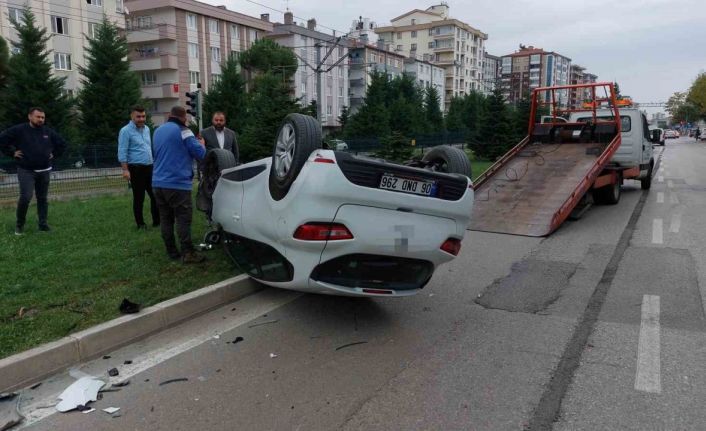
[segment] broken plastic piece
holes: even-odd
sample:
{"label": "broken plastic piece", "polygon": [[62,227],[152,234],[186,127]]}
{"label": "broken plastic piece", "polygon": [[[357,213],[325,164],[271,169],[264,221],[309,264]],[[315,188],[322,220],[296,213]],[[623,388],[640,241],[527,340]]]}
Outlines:
{"label": "broken plastic piece", "polygon": [[119,311],[124,314],[131,314],[138,313],[142,305],[129,301],[126,297],[122,302],[119,307]]}
{"label": "broken plastic piece", "polygon": [[275,358],[279,355],[273,353],[270,353],[270,358]]}
{"label": "broken plastic piece", "polygon": [[236,337],[232,343],[235,344],[244,340],[244,338],[240,336],[239,336],[237,337]]}
{"label": "broken plastic piece", "polygon": [[125,380],[125,381],[117,383],[112,384],[112,387],[115,388],[122,387],[126,386],[130,384],[130,380]]}
{"label": "broken plastic piece", "polygon": [[0,394],[0,430],[6,430],[22,422],[24,418],[19,411],[20,396],[14,392],[9,394]]}
{"label": "broken plastic piece", "polygon": [[89,408],[85,410],[81,410],[83,411],[81,412],[85,414],[93,412],[96,410],[93,408]]}
{"label": "broken plastic piece", "polygon": [[365,344],[368,342],[366,341],[361,341],[357,342],[354,342],[346,344],[343,345],[336,348],[335,350],[337,351],[347,347],[363,344]]}
{"label": "broken plastic piece", "polygon": [[107,359],[109,359],[112,357],[109,355],[105,355],[101,358],[105,360]]}
{"label": "broken plastic piece", "polygon": [[268,324],[276,323],[280,320],[278,319],[274,319],[276,320],[272,320],[255,323],[247,327],[252,328],[259,326],[265,325]]}
{"label": "broken plastic piece", "polygon": [[112,368],[108,370],[108,375],[112,377],[118,376],[119,374],[119,372],[117,368]]}
{"label": "broken plastic piece", "polygon": [[120,408],[114,407],[110,407],[102,409],[102,411],[107,412],[105,413],[111,414],[115,413],[120,410]]}
{"label": "broken plastic piece", "polygon": [[189,380],[188,378],[174,378],[176,379],[172,379],[161,382],[159,385],[160,386],[166,385],[171,383],[180,382],[185,382]]}
{"label": "broken plastic piece", "polygon": [[124,365],[130,365],[134,362],[131,360],[125,360],[124,363]]}
{"label": "broken plastic piece", "polygon": [[103,381],[95,379],[91,377],[82,377],[69,386],[57,397],[63,401],[57,404],[56,409],[61,412],[66,412],[77,408],[79,405],[84,406],[88,403],[97,400],[98,392],[102,389],[105,384]]}

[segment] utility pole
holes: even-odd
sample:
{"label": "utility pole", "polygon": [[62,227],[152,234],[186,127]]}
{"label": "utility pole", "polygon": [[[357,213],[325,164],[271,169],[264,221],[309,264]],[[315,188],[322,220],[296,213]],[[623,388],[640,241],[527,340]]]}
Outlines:
{"label": "utility pole", "polygon": [[316,48],[316,70],[315,68],[317,84],[316,82],[317,94],[317,119],[322,132],[323,118],[322,108],[323,106],[323,98],[322,94],[323,90],[322,81],[322,68],[321,51],[322,45],[320,42],[316,42],[315,46]]}

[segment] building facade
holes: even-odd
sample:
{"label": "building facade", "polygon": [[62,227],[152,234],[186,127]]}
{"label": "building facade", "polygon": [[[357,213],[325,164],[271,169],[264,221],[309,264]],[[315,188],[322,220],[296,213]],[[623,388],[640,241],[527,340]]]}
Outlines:
{"label": "building facade", "polygon": [[[514,103],[528,96],[532,90],[539,87],[568,85],[570,81],[570,75],[571,59],[560,54],[531,46],[520,45],[520,49],[514,53],[501,57],[501,85],[504,96],[509,103]],[[566,108],[569,104],[569,94],[567,90],[557,91],[557,103],[559,107]],[[550,96],[546,93],[546,103]]]}
{"label": "building facade", "polygon": [[349,39],[360,41],[364,43],[375,44],[377,41],[377,34],[374,32],[378,25],[369,18],[363,18],[362,16],[353,21],[348,36]]}
{"label": "building facade", "polygon": [[335,36],[318,31],[314,19],[307,20],[306,25],[295,23],[291,12],[285,12],[284,17],[284,23],[276,23],[271,33],[266,36],[272,39],[282,46],[292,49],[298,59],[298,67],[293,79],[294,96],[300,99],[303,105],[309,104],[311,100],[317,100],[318,96],[317,83],[317,73],[312,68],[316,68],[317,62],[317,50],[322,60],[332,48],[331,54],[324,61],[322,77],[322,104],[316,108],[321,112],[322,128],[327,129],[340,127],[339,117],[344,106],[350,106],[349,97],[349,76],[348,47],[346,41]]}
{"label": "building facade", "polygon": [[124,28],[123,7],[122,0],[7,0],[2,3],[0,18],[0,34],[8,41],[11,51],[15,52],[10,42],[19,42],[18,33],[10,23],[10,17],[21,20],[23,8],[28,5],[36,17],[37,26],[47,28],[47,34],[51,36],[47,48],[51,51],[50,60],[53,64],[52,74],[66,78],[64,90],[68,94],[74,95],[81,86],[78,66],[85,66],[85,56],[84,47],[88,45],[86,38],[92,36],[102,21],[104,15],[120,28]]}
{"label": "building facade", "polygon": [[501,77],[500,71],[501,71],[501,58],[484,52],[483,59],[483,73],[482,92],[487,95],[491,94],[499,85]]}
{"label": "building facade", "polygon": [[[570,68],[570,84],[574,85],[592,83],[597,82],[597,75],[586,72],[586,68],[576,64],[572,64]],[[569,106],[576,109],[582,107],[584,102],[592,98],[591,90],[585,88],[583,89],[572,89],[569,93]]]}
{"label": "building facade", "polygon": [[405,59],[405,73],[413,77],[421,88],[425,89],[431,87],[435,87],[439,95],[440,108],[443,113],[446,107],[444,98],[445,90],[445,69],[430,62],[411,58]]}
{"label": "building facade", "polygon": [[155,125],[166,121],[171,107],[186,104],[185,92],[196,90],[199,83],[205,92],[221,76],[221,62],[229,56],[237,56],[274,27],[267,15],[257,18],[231,11],[222,6],[215,6],[192,0],[127,0],[124,6],[130,10],[126,18],[127,36],[130,52],[131,69],[138,73],[142,84],[142,95],[151,102],[149,107]]}
{"label": "building facade", "polygon": [[405,63],[406,57],[396,53],[385,50],[383,47],[367,44],[362,40],[353,40],[349,42],[349,87],[350,109],[351,113],[356,113],[363,103],[367,89],[371,81],[370,72],[378,72],[386,74],[390,80],[402,75],[405,71]]}
{"label": "building facade", "polygon": [[484,78],[482,60],[484,49],[484,44],[488,37],[485,33],[449,16],[449,7],[443,3],[424,10],[415,9],[393,19],[389,26],[378,27],[375,31],[388,48],[408,57],[423,60],[444,68],[445,72],[445,106],[449,106],[452,97],[465,95],[474,90],[481,90]]}

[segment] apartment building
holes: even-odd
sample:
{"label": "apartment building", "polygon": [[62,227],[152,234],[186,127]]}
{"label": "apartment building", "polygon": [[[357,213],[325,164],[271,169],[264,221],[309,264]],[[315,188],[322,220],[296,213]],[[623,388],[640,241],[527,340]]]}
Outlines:
{"label": "apartment building", "polygon": [[429,7],[425,10],[415,9],[392,19],[389,26],[378,27],[375,31],[389,48],[403,55],[432,63],[445,69],[445,106],[448,106],[452,97],[464,95],[473,90],[480,90],[484,79],[482,59],[485,45],[488,35],[459,20],[449,16],[449,6],[443,3]]}
{"label": "apartment building", "polygon": [[112,22],[117,24],[119,28],[124,28],[123,7],[123,0],[7,0],[1,3],[0,24],[0,34],[8,41],[11,51],[16,52],[9,42],[20,40],[17,32],[10,23],[10,17],[21,20],[24,5],[28,5],[36,17],[37,26],[45,27],[50,38],[47,48],[51,51],[50,59],[53,63],[52,74],[66,78],[64,90],[68,94],[74,95],[81,86],[80,77],[78,66],[85,66],[85,54],[84,47],[88,45],[86,38],[94,34],[104,15]]}
{"label": "apartment building", "polygon": [[[567,85],[570,81],[570,75],[571,59],[558,53],[531,46],[520,45],[520,49],[514,53],[501,57],[501,83],[504,96],[509,103],[515,103],[525,97],[535,88],[549,86]],[[569,103],[569,94],[567,90],[557,91],[557,102],[560,107],[567,107]],[[545,101],[549,102],[547,93]]]}
{"label": "apartment building", "polygon": [[[570,68],[570,84],[573,85],[591,83],[595,83],[597,80],[597,75],[586,72],[586,68],[576,64],[572,64]],[[576,108],[580,108],[585,100],[591,99],[591,89],[571,89],[569,92],[569,107]]]}
{"label": "apartment building", "polygon": [[350,109],[351,113],[356,113],[363,103],[367,89],[371,82],[370,73],[375,72],[385,73],[390,80],[400,76],[405,72],[405,61],[407,58],[397,53],[385,50],[383,46],[378,46],[365,43],[364,40],[351,40],[348,47],[350,60],[349,61],[349,87]]}
{"label": "apartment building", "polygon": [[483,73],[482,92],[487,95],[491,94],[500,83],[501,75],[500,73],[501,69],[501,58],[484,52],[483,59]]}
{"label": "apartment building", "polygon": [[220,78],[222,61],[228,56],[237,56],[274,27],[266,13],[258,18],[229,10],[224,6],[214,6],[193,0],[126,0],[125,5],[130,14],[126,17],[127,35],[130,51],[131,68],[140,75],[143,97],[151,102],[150,110],[155,124],[160,124],[167,120],[169,110],[176,105],[186,105],[185,92],[196,90],[199,83],[205,91]]}
{"label": "apartment building", "polygon": [[424,88],[435,87],[439,95],[440,109],[444,112],[446,104],[444,99],[445,89],[445,69],[430,62],[412,58],[407,58],[405,61],[405,74],[412,76],[416,80],[420,87]]}
{"label": "apartment building", "polygon": [[350,106],[349,97],[349,78],[348,45],[346,40],[317,30],[316,19],[311,19],[304,23],[295,23],[293,12],[287,11],[284,15],[284,23],[275,23],[271,33],[266,35],[282,46],[292,49],[298,59],[298,67],[293,79],[294,96],[300,99],[303,105],[309,104],[311,100],[317,100],[318,96],[317,83],[317,74],[313,69],[317,64],[317,50],[322,60],[332,48],[331,54],[325,59],[323,67],[325,72],[322,76],[322,102],[319,108],[322,118],[322,126],[324,130],[340,127],[339,117],[344,106]]}

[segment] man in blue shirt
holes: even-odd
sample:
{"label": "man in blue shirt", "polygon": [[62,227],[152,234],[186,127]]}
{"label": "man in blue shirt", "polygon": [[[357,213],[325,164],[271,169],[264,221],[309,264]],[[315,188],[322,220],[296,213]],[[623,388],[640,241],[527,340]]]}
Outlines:
{"label": "man in blue shirt", "polygon": [[45,126],[45,114],[41,107],[31,107],[28,116],[29,122],[11,127],[0,134],[0,149],[5,155],[15,158],[20,192],[16,213],[16,224],[15,235],[23,235],[28,208],[34,192],[36,194],[38,219],[38,227],[40,231],[51,231],[47,222],[48,210],[48,192],[53,159],[60,156],[66,148],[66,143],[56,132]]}
{"label": "man in blue shirt", "polygon": [[138,229],[145,229],[146,225],[143,216],[143,208],[146,192],[150,199],[150,207],[153,226],[159,226],[160,221],[157,207],[151,184],[152,180],[153,160],[150,133],[149,127],[145,125],[146,119],[145,109],[140,106],[134,106],[131,111],[131,121],[120,130],[118,141],[118,159],[122,167],[123,177],[130,182],[133,195],[133,211],[136,224]]}
{"label": "man in blue shirt", "polygon": [[[204,256],[196,254],[191,239],[193,171],[193,164],[194,160],[202,161],[206,153],[204,139],[197,140],[193,133],[186,125],[186,111],[183,107],[178,106],[171,108],[169,121],[156,129],[154,136],[154,167],[152,181],[152,185],[159,209],[161,228],[161,234],[169,257],[175,260],[181,258],[184,263],[199,263],[204,260]],[[180,240],[181,250],[177,249],[174,234],[175,222],[177,234]]]}

